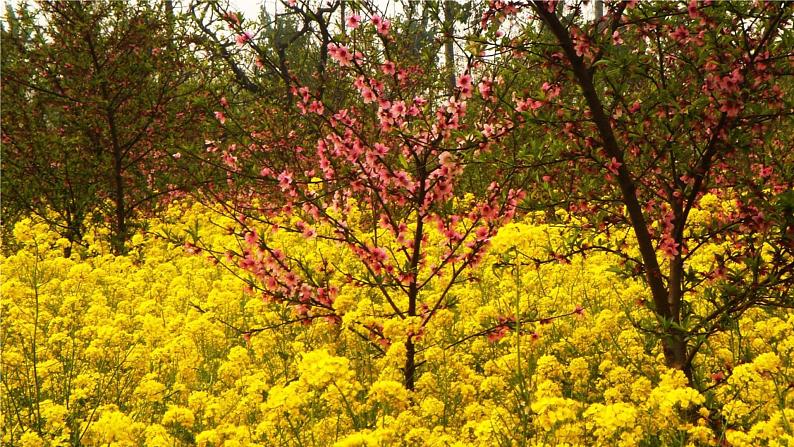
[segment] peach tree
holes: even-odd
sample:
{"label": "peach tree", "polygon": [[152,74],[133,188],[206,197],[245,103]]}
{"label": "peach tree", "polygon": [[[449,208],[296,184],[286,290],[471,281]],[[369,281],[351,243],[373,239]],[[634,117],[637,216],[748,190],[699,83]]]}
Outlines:
{"label": "peach tree", "polygon": [[645,279],[650,297],[637,297],[638,304],[650,307],[657,319],[642,326],[660,339],[667,365],[684,370],[693,385],[702,385],[704,377],[693,377],[693,360],[712,334],[732,328],[739,314],[758,306],[793,306],[794,234],[792,215],[791,101],[792,41],[792,7],[784,3],[754,2],[558,2],[493,0],[481,18],[481,34],[472,39],[486,62],[497,61],[511,65],[504,73],[516,87],[497,99],[514,112],[525,145],[514,147],[515,158],[536,173],[527,205],[535,209],[565,210],[565,223],[580,231],[562,246],[550,248],[550,259],[562,260],[594,250],[610,251],[622,259],[618,272]]}
{"label": "peach tree", "polygon": [[[310,35],[317,48],[314,58],[322,67],[309,78],[290,71],[239,15],[210,5],[205,11],[226,22],[227,37],[236,47],[234,73],[252,59],[260,70],[271,69],[278,83],[286,83],[281,97],[263,99],[267,111],[253,127],[224,97],[216,116],[226,129],[241,126],[233,141],[213,142],[210,149],[228,169],[231,188],[211,193],[223,201],[242,226],[240,249],[225,254],[226,259],[249,273],[249,287],[262,292],[264,299],[292,306],[292,322],[309,322],[321,318],[336,324],[343,320],[334,303],[340,287],[358,287],[375,293],[384,310],[377,317],[403,320],[408,328],[399,341],[405,344],[404,387],[413,390],[417,371],[416,354],[426,326],[440,309],[451,306],[450,289],[468,280],[468,271],[480,262],[489,241],[501,225],[511,220],[523,196],[515,170],[502,172],[500,177],[488,180],[478,193],[464,197],[464,187],[513,126],[502,114],[475,104],[480,95],[473,65],[464,61],[451,89],[442,70],[437,70],[437,51],[416,51],[412,34],[420,31],[409,22],[380,15],[374,5],[362,3],[341,15],[341,1],[312,8],[304,2],[284,2],[285,14],[295,16],[305,24],[295,32]],[[323,257],[318,268],[300,255],[270,244],[269,233],[283,231],[333,241],[357,260],[357,269],[340,271],[340,266]],[[380,350],[394,342],[384,335],[379,323],[354,326]],[[237,79],[244,87],[251,80],[249,71]],[[422,294],[432,286],[439,294]]]}

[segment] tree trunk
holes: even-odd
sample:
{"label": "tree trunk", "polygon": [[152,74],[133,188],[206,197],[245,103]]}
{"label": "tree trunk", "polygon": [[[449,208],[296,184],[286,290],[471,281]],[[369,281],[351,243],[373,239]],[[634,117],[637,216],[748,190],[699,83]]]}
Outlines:
{"label": "tree trunk", "polygon": [[603,0],[595,0],[594,7],[594,18],[597,23],[603,16]]}
{"label": "tree trunk", "polygon": [[125,195],[123,172],[124,168],[123,166],[124,156],[122,147],[120,145],[116,126],[114,112],[108,109],[108,120],[111,134],[113,157],[113,199],[115,207],[115,218],[114,233],[111,239],[112,249],[116,255],[121,255],[126,253],[126,243],[128,236],[127,231]]}
{"label": "tree trunk", "polygon": [[[670,278],[669,285],[665,286],[656,252],[643,211],[638,198],[636,185],[632,175],[625,164],[623,151],[618,143],[594,82],[591,67],[587,67],[584,60],[577,55],[569,32],[554,13],[550,13],[541,6],[536,4],[536,10],[550,28],[563,49],[578,83],[608,157],[613,157],[621,164],[618,169],[617,180],[621,195],[621,200],[626,207],[628,218],[634,232],[646,274],[646,283],[650,288],[653,300],[653,309],[665,332],[662,338],[663,351],[667,365],[682,370],[690,377],[686,338],[679,327],[681,293],[680,284],[680,267],[677,271],[678,279]],[[674,259],[673,265],[677,264]]]}
{"label": "tree trunk", "polygon": [[415,359],[415,346],[411,336],[406,343],[406,357],[404,375],[404,385],[406,389],[410,390],[414,390],[415,386],[415,374],[416,370]]}
{"label": "tree trunk", "polygon": [[[409,287],[408,298],[409,299],[407,314],[409,318],[417,315],[417,300],[419,291],[418,282],[418,275],[421,245],[423,234],[423,224],[421,215],[419,215],[419,220],[414,237],[414,248],[411,260],[411,270],[413,275],[413,279]],[[415,375],[416,371],[415,356],[415,345],[413,341],[414,334],[408,334],[406,345],[406,357],[404,369],[404,384],[407,390],[413,390],[415,386]]]}
{"label": "tree trunk", "polygon": [[115,233],[112,238],[113,251],[118,255],[123,254],[126,250],[125,243],[127,239],[127,231],[125,207],[124,191],[121,162],[121,157],[117,157],[114,152],[114,185],[115,221]]}
{"label": "tree trunk", "polygon": [[454,31],[453,0],[445,0],[444,5],[444,24],[443,24],[445,40],[445,60],[447,75],[447,79],[449,94],[452,95],[455,89],[456,83],[456,74],[454,56],[455,58],[454,47],[454,39],[453,41]]}
{"label": "tree trunk", "polygon": [[[413,247],[410,262],[410,271],[413,277],[409,286],[408,295],[408,302],[407,317],[412,317],[417,316],[417,302],[419,291],[419,268],[421,257],[422,243],[424,236],[424,227],[423,216],[420,210],[425,199],[427,190],[427,173],[422,162],[418,166],[419,180],[420,184],[417,199],[417,223],[413,239]],[[416,369],[415,356],[416,353],[413,338],[416,334],[407,334],[406,349],[406,357],[404,369],[404,384],[407,390],[414,390]]]}
{"label": "tree trunk", "polygon": [[667,330],[667,334],[663,342],[663,349],[668,366],[683,370],[692,385],[691,368],[691,363],[688,348],[687,337],[680,327],[681,321],[681,303],[683,299],[682,280],[683,282],[683,260],[679,254],[670,261],[670,265],[668,279],[668,302],[670,309],[670,322],[672,323]]}
{"label": "tree trunk", "polygon": [[691,366],[688,354],[688,344],[684,335],[681,331],[674,328],[670,328],[662,341],[663,352],[665,356],[665,362],[668,367],[674,368],[683,371],[689,381],[690,385],[694,385],[693,381]]}

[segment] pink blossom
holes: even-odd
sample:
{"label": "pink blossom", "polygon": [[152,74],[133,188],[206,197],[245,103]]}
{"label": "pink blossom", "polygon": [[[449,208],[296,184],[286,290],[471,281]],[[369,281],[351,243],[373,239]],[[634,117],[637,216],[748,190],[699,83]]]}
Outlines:
{"label": "pink blossom", "polygon": [[360,90],[366,87],[366,79],[362,76],[358,76],[353,82],[353,86],[358,89]]}
{"label": "pink blossom", "polygon": [[346,21],[346,26],[351,29],[355,29],[356,28],[360,25],[361,19],[360,15],[356,14],[352,14],[354,15],[349,16]]}
{"label": "pink blossom", "polygon": [[616,175],[618,174],[618,170],[622,165],[622,163],[618,162],[616,158],[612,157],[611,159],[605,166],[610,172]]}
{"label": "pink blossom", "polygon": [[739,103],[735,101],[731,100],[720,100],[720,111],[726,113],[728,118],[734,118],[738,116],[740,111],[741,111],[741,107]]}
{"label": "pink blossom", "polygon": [[385,145],[380,143],[375,143],[374,147],[377,154],[381,156],[383,156],[387,154],[389,150],[388,146]]}
{"label": "pink blossom", "polygon": [[312,237],[316,236],[316,231],[308,225],[303,222],[298,222],[303,225],[299,226],[299,230],[301,230],[302,236],[307,239],[314,238]]}
{"label": "pink blossom", "polygon": [[591,49],[590,51],[591,46],[589,40],[585,36],[581,35],[575,34],[575,43],[574,48],[577,56],[584,57],[591,57]]}
{"label": "pink blossom", "polygon": [[371,19],[371,23],[376,27],[376,32],[383,36],[387,36],[390,28],[390,21],[381,17],[375,14]]}
{"label": "pink blossom", "polygon": [[253,36],[251,32],[247,31],[245,31],[245,32],[241,34],[236,36],[236,42],[238,46],[242,46],[247,42],[251,40]]}
{"label": "pink blossom", "polygon": [[487,100],[491,97],[493,90],[493,81],[485,77],[480,83],[478,87],[480,93],[483,99]]}
{"label": "pink blossom", "polygon": [[482,205],[480,210],[483,217],[487,219],[494,219],[498,216],[499,212],[497,208],[486,203],[486,204]]}
{"label": "pink blossom", "polygon": [[235,170],[237,169],[237,157],[231,154],[227,151],[224,151],[222,155],[223,160],[224,162],[230,169]]}
{"label": "pink blossom", "polygon": [[256,231],[251,231],[246,233],[244,238],[245,242],[249,245],[254,245],[258,243],[259,237]]}
{"label": "pink blossom", "polygon": [[525,112],[529,110],[535,111],[543,106],[545,102],[529,98],[525,100],[515,99],[516,105],[516,110],[519,112]]}
{"label": "pink blossom", "polygon": [[288,171],[284,171],[279,174],[278,178],[279,184],[283,192],[289,189],[291,184],[292,184],[293,179],[292,178],[292,174]]}
{"label": "pink blossom", "polygon": [[494,343],[506,336],[509,332],[511,324],[515,322],[515,319],[512,317],[498,317],[498,325],[492,329],[489,333],[487,337],[490,343]]}
{"label": "pink blossom", "polygon": [[674,241],[671,236],[665,236],[663,240],[661,241],[660,248],[663,252],[665,256],[669,258],[673,258],[681,253],[678,251],[679,244]]}
{"label": "pink blossom", "polygon": [[615,30],[612,35],[612,37],[614,44],[618,46],[623,44],[624,42],[618,30]]}
{"label": "pink blossom", "polygon": [[472,80],[471,75],[467,74],[464,74],[457,78],[456,83],[456,87],[461,88],[470,87],[471,85]]}
{"label": "pink blossom", "polygon": [[473,89],[471,76],[469,74],[465,74],[461,76],[456,80],[456,85],[460,91],[461,98],[466,99],[471,97]]}
{"label": "pink blossom", "polygon": [[446,151],[443,151],[439,156],[439,161],[441,165],[441,166],[445,167],[450,168],[455,166],[455,157],[450,152]]}
{"label": "pink blossom", "polygon": [[200,252],[201,252],[201,248],[191,243],[186,241],[184,245],[184,246],[186,253],[191,254],[196,254]]}
{"label": "pink blossom", "polygon": [[235,25],[240,25],[240,20],[236,13],[231,12],[224,14],[223,18],[228,22],[229,22],[229,27],[232,28],[234,24]]}
{"label": "pink blossom", "polygon": [[226,118],[223,112],[219,111],[215,111],[214,114],[215,118],[222,124],[224,124],[226,120]]}
{"label": "pink blossom", "polygon": [[690,0],[688,4],[688,12],[691,18],[697,18],[701,15],[700,14],[698,7],[698,1],[696,0]]}
{"label": "pink blossom", "polygon": [[324,107],[322,103],[316,100],[315,99],[310,105],[308,109],[310,112],[315,113],[321,116],[324,112]]}
{"label": "pink blossom", "polygon": [[361,93],[364,103],[370,103],[375,101],[376,97],[374,93],[370,88],[366,87],[364,87],[361,91]]}
{"label": "pink blossom", "polygon": [[386,61],[381,67],[382,72],[387,75],[394,75],[395,73],[395,64],[391,61]]}
{"label": "pink blossom", "polygon": [[557,85],[549,84],[548,82],[544,82],[541,87],[541,89],[549,100],[556,98],[561,93],[561,88]]}
{"label": "pink blossom", "polygon": [[348,48],[342,45],[338,45],[334,43],[329,43],[327,47],[328,49],[328,54],[342,66],[349,66],[353,59],[353,55]]}
{"label": "pink blossom", "polygon": [[404,101],[395,101],[391,107],[390,113],[393,118],[399,118],[404,117],[407,109]]}
{"label": "pink blossom", "polygon": [[445,200],[451,197],[452,193],[454,189],[452,184],[449,180],[445,179],[443,180],[439,180],[435,188],[435,197],[437,201]]}
{"label": "pink blossom", "polygon": [[688,29],[683,25],[679,25],[670,35],[670,37],[677,42],[682,43],[688,38],[689,34]]}
{"label": "pink blossom", "polygon": [[372,249],[372,255],[374,259],[378,262],[382,263],[386,261],[387,259],[387,253],[383,248],[379,247],[376,247]]}
{"label": "pink blossom", "polygon": [[494,343],[501,339],[505,337],[510,330],[504,326],[500,326],[490,331],[487,337],[489,342]]}
{"label": "pink blossom", "polygon": [[772,176],[773,171],[773,167],[771,166],[765,166],[762,164],[758,164],[753,166],[753,168],[757,170],[759,175],[762,179],[766,179]]}

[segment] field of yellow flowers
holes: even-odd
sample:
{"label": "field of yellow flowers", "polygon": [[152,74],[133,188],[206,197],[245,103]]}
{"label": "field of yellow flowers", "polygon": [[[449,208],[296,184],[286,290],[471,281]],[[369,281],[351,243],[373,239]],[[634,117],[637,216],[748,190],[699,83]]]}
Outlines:
{"label": "field of yellow flowers", "polygon": [[[351,285],[340,288],[334,304],[343,321],[316,320],[311,324],[284,324],[294,320],[293,308],[268,302],[245,286],[245,273],[204,250],[184,249],[188,231],[221,253],[240,242],[231,232],[235,222],[197,204],[173,204],[164,219],[151,220],[147,229],[134,237],[128,256],[111,256],[97,233],[69,258],[63,258],[63,243],[44,223],[29,219],[18,224],[13,236],[19,250],[2,259],[2,444],[26,447],[66,445],[107,446],[503,446],[602,445],[607,446],[794,445],[794,313],[751,310],[730,329],[707,340],[695,368],[706,384],[700,392],[689,387],[683,373],[665,367],[658,341],[646,332],[654,316],[642,304],[645,286],[612,273],[616,260],[605,254],[574,259],[570,264],[547,264],[537,267],[511,262],[513,252],[532,253],[565,229],[522,222],[507,225],[493,239],[487,259],[451,291],[452,302],[439,311],[420,337],[416,390],[406,391],[401,382],[406,347],[400,340],[413,329],[410,319],[384,318],[383,302],[365,289]],[[308,257],[324,251],[342,265],[352,257],[323,241],[280,232],[283,245]],[[536,316],[509,329],[499,324],[512,315]],[[383,343],[375,343],[362,327],[376,328]]]}

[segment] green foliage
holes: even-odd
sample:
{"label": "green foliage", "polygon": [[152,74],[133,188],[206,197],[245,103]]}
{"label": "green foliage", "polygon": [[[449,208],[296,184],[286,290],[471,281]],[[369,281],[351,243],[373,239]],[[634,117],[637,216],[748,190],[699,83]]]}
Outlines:
{"label": "green foliage", "polygon": [[134,220],[140,210],[151,209],[151,202],[186,182],[176,176],[171,157],[180,145],[195,145],[200,135],[193,133],[200,121],[190,105],[197,86],[189,83],[191,72],[198,68],[184,41],[177,37],[177,17],[167,1],[156,5],[145,2],[43,2],[34,9],[22,5],[9,15],[2,31],[4,54],[2,65],[4,109],[3,114],[3,211],[6,223],[12,223],[20,213],[32,213],[48,219],[70,241],[80,241],[89,215],[106,222],[112,231],[117,251],[122,251]]}

